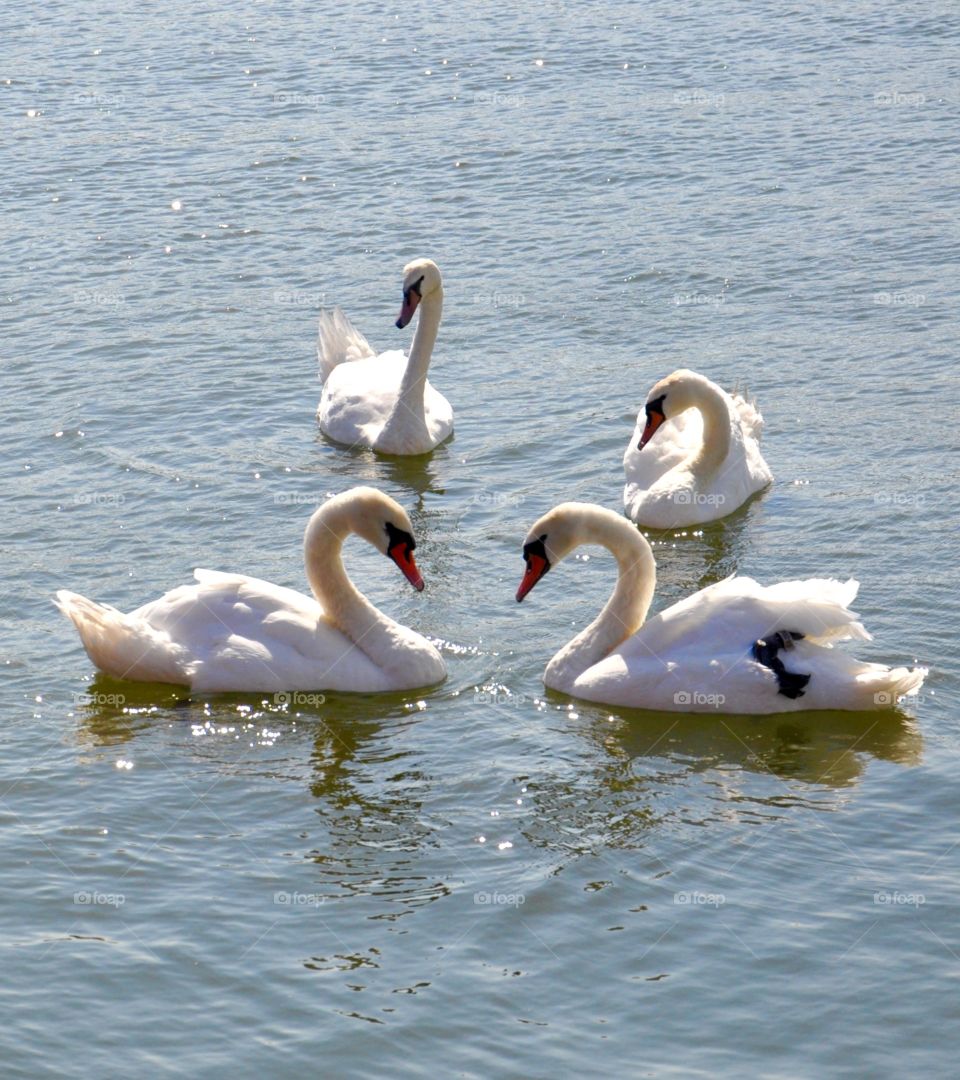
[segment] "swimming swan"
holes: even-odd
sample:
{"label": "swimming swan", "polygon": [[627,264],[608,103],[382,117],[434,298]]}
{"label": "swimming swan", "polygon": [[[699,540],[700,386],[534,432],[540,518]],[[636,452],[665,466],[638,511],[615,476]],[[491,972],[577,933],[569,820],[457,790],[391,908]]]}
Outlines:
{"label": "swimming swan", "polygon": [[411,689],[440,682],[447,672],[442,657],[428,640],[384,615],[358,591],[346,574],[341,559],[341,546],[355,532],[393,560],[417,591],[424,587],[413,557],[415,543],[408,515],[394,500],[373,488],[359,487],[333,497],[314,512],[305,530],[304,547],[306,574],[314,597],[249,576],[197,569],[194,584],[181,586],[128,614],[65,590],[57,592],[57,607],[74,622],[89,657],[98,668],[118,678],[188,685],[194,691],[252,691],[333,690],[370,692]]}

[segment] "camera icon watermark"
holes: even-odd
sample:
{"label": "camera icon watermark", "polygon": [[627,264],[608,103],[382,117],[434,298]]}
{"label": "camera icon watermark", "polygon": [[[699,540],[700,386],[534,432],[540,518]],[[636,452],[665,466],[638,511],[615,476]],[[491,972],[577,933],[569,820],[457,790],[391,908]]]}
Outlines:
{"label": "camera icon watermark", "polygon": [[726,900],[725,894],[699,891],[682,891],[674,893],[673,904],[680,906],[708,906],[716,909],[725,904]]}
{"label": "camera icon watermark", "polygon": [[679,106],[704,108],[722,108],[727,100],[725,94],[720,92],[708,92],[701,89],[675,91],[672,102]]}
{"label": "camera icon watermark", "polygon": [[273,901],[275,905],[294,907],[318,907],[324,904],[326,899],[323,894],[279,891],[273,894]]}
{"label": "camera icon watermark", "polygon": [[525,894],[519,893],[509,893],[478,891],[473,894],[473,901],[476,906],[508,906],[519,907],[525,903]]}
{"label": "camera icon watermark", "polygon": [[725,299],[724,294],[713,294],[693,293],[687,292],[674,294],[673,301],[675,306],[685,306],[689,305],[700,306],[708,306],[719,307],[724,303]]}
{"label": "camera icon watermark", "polygon": [[488,92],[474,92],[474,104],[497,108],[509,108],[514,109],[519,108],[525,103],[525,97],[522,93],[515,91],[492,91]]}
{"label": "camera icon watermark", "polygon": [[280,306],[313,309],[322,308],[326,302],[326,293],[281,288],[273,291],[272,296],[274,303]]}
{"label": "camera icon watermark", "polygon": [[519,292],[496,291],[492,293],[479,293],[474,295],[474,302],[480,305],[492,307],[496,309],[510,307],[517,309],[526,304],[526,295]]}
{"label": "camera icon watermark", "polygon": [[926,103],[927,97],[921,92],[911,92],[894,91],[890,92],[878,92],[874,94],[874,104],[885,107],[894,106],[902,106],[917,107]]}
{"label": "camera icon watermark", "polygon": [[273,499],[274,505],[282,505],[299,506],[304,505],[313,506],[317,506],[323,503],[327,497],[326,495],[316,495],[307,493],[289,492],[279,492],[274,494]]}
{"label": "camera icon watermark", "polygon": [[313,692],[286,691],[273,694],[273,701],[275,705],[288,708],[293,707],[314,707],[324,705],[327,699],[323,693]]}
{"label": "camera icon watermark", "polygon": [[923,492],[875,492],[874,497],[874,503],[878,506],[891,506],[909,508],[919,508],[925,506],[927,499]]}
{"label": "camera icon watermark", "polygon": [[474,693],[473,703],[479,705],[510,705],[519,707],[525,704],[528,699],[522,694],[513,694],[505,690],[479,690]]}
{"label": "camera icon watermark", "polygon": [[125,304],[125,296],[118,291],[81,289],[74,292],[73,300],[75,304],[87,306],[118,306]]}
{"label": "camera icon watermark", "polygon": [[902,907],[913,907],[917,909],[926,903],[926,898],[924,894],[920,893],[906,892],[894,890],[881,890],[873,893],[873,903],[879,906]]}
{"label": "camera icon watermark", "polygon": [[109,107],[122,105],[126,99],[123,93],[113,93],[93,92],[91,93],[75,93],[72,97],[73,103],[79,105],[90,105],[102,107]]}
{"label": "camera icon watermark", "polygon": [[120,507],[126,502],[125,497],[122,493],[114,492],[79,492],[74,495],[74,505],[81,505],[112,506]]}
{"label": "camera icon watermark", "polygon": [[524,497],[515,493],[499,491],[484,490],[476,493],[471,497],[470,502],[474,505],[484,506],[518,508],[524,503]]}
{"label": "camera icon watermark", "polygon": [[725,695],[718,693],[705,693],[696,691],[679,690],[673,696],[674,705],[689,707],[705,707],[720,708],[725,702]]}
{"label": "camera icon watermark", "polygon": [[718,507],[724,506],[727,497],[722,493],[715,493],[680,490],[672,494],[671,499],[676,505]]}
{"label": "camera icon watermark", "polygon": [[316,93],[304,93],[292,91],[280,91],[273,94],[273,103],[281,106],[297,105],[317,109],[326,102],[326,95]]}
{"label": "camera icon watermark", "polygon": [[873,294],[873,304],[880,306],[909,307],[916,307],[923,306],[926,302],[926,295],[918,292],[904,290],[892,292],[883,291]]}
{"label": "camera icon watermark", "polygon": [[125,904],[125,895],[121,893],[109,893],[92,890],[81,890],[73,894],[73,904],[79,906],[107,906],[118,908]]}
{"label": "camera icon watermark", "polygon": [[126,701],[125,695],[118,693],[86,692],[75,692],[71,694],[73,706],[79,707],[124,708]]}

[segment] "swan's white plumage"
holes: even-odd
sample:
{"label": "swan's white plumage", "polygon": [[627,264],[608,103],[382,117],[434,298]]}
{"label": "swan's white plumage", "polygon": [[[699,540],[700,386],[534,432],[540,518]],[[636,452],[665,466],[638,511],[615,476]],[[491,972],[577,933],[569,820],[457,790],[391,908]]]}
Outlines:
{"label": "swan's white plumage", "polygon": [[764,420],[754,403],[738,393],[731,395],[705,377],[681,370],[659,383],[649,392],[652,399],[670,380],[691,377],[688,391],[696,390],[695,399],[705,407],[710,403],[703,395],[715,395],[728,415],[729,448],[722,461],[702,475],[694,461],[704,442],[704,417],[697,406],[669,415],[642,450],[637,448],[645,427],[645,412],[641,411],[623,459],[625,475],[624,506],[630,519],[651,528],[675,528],[710,522],[730,514],[774,479],[761,453],[759,443]]}
{"label": "swan's white plumage", "polygon": [[[526,543],[543,537],[553,564],[582,543],[599,542],[616,554],[622,570],[618,587],[600,617],[554,657],[546,669],[544,684],[562,692],[607,704],[680,712],[767,713],[820,709],[869,710],[894,706],[899,697],[917,692],[927,671],[865,663],[832,646],[836,641],[871,638],[849,606],[857,596],[858,582],[823,579],[792,580],[765,587],[746,577],[730,577],[701,590],[644,621],[653,590],[654,565],[648,542],[631,524],[610,511],[584,504],[563,504],[532,527]],[[790,673],[811,675],[802,696],[793,699],[780,693],[776,673],[753,658],[752,645],[782,630],[805,635],[778,655]],[[597,645],[605,640],[619,642],[613,648]]]}
{"label": "swan's white plumage", "polygon": [[373,355],[373,350],[365,338],[353,325],[341,309],[337,307],[331,311],[322,311],[319,320],[317,349],[321,378],[325,381],[334,369],[342,363],[355,361]]}
{"label": "swan's white plumage", "polygon": [[[870,710],[892,704],[897,697],[918,689],[925,672],[865,663],[829,646],[840,640],[871,638],[849,606],[856,594],[859,583],[819,579],[797,580],[766,587],[747,577],[731,577],[695,593],[648,620],[623,645],[575,679],[568,692],[610,704],[641,705],[645,708],[702,712],[763,713],[809,709]],[[780,656],[790,671],[812,675],[803,696],[792,700],[779,693],[775,672],[752,658],[751,645],[781,629],[806,635]]]}
{"label": "swan's white plumage", "polygon": [[[395,350],[339,364],[328,377],[323,388],[318,414],[319,425],[325,434],[339,443],[371,447],[382,452],[409,455],[428,452],[449,436],[453,429],[453,412],[449,402],[427,380],[423,388],[423,410],[405,408],[399,401],[401,384],[407,365],[407,356],[401,351]],[[397,413],[397,422],[392,433],[386,431],[388,422]]]}
{"label": "swan's white plumage", "polygon": [[411,283],[423,290],[413,307],[419,304],[418,326],[408,355],[394,349],[377,355],[340,309],[321,314],[318,337],[318,359],[324,384],[317,413],[320,429],[335,441],[352,446],[365,446],[387,454],[414,455],[429,452],[452,434],[454,413],[448,401],[428,382],[427,373],[442,312],[442,284],[438,268],[429,260],[418,260],[404,267],[404,302],[407,306]]}
{"label": "swan's white plumage", "polygon": [[[318,600],[288,588],[245,575],[196,569],[195,584],[180,586],[128,614],[65,590],[57,592],[57,605],[72,620],[92,661],[102,670],[118,678],[184,684],[196,691],[235,691],[334,690],[371,692],[415,688],[441,681],[446,667],[437,650],[421,636],[386,617],[355,591],[338,562],[342,536],[327,536],[323,522],[315,531],[328,546],[326,563],[314,566],[312,574],[324,580],[334,606],[343,610],[333,618]],[[344,629],[350,625],[351,611],[370,628],[354,641]],[[357,489],[335,498],[343,504],[349,496],[373,489]],[[394,520],[409,524],[401,509],[393,504],[399,513]],[[325,512],[322,506],[311,521],[311,526]]]}

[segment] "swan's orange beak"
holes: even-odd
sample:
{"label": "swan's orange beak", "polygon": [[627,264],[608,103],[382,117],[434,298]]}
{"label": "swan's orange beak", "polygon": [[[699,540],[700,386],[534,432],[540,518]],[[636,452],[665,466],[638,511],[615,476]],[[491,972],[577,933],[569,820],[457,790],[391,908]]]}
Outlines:
{"label": "swan's orange beak", "polygon": [[661,413],[651,409],[647,414],[647,420],[639,443],[637,448],[642,450],[647,443],[665,420],[665,416]]}
{"label": "swan's orange beak", "polygon": [[396,327],[402,329],[408,325],[416,310],[421,298],[420,293],[412,287],[404,291],[402,305],[399,316],[396,321]]}
{"label": "swan's orange beak", "polygon": [[411,585],[418,591],[422,591],[424,587],[424,582],[415,562],[412,551],[406,541],[401,541],[389,548],[387,554],[394,561]]}
{"label": "swan's orange beak", "polygon": [[527,562],[527,567],[516,594],[516,601],[520,603],[550,568],[550,562],[540,554],[531,553],[526,556]]}

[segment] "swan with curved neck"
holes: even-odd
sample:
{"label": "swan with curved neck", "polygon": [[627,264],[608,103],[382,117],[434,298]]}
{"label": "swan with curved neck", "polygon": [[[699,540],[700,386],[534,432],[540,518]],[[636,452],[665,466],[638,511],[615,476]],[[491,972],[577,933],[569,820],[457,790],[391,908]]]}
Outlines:
{"label": "swan with curved neck", "polygon": [[656,383],[650,391],[624,458],[625,477],[624,502],[628,514],[636,523],[655,528],[674,528],[709,522],[730,514],[774,479],[758,448],[762,418],[756,407],[739,395],[731,396],[705,376],[682,368]]}
{"label": "swan with curved neck", "polygon": [[403,300],[396,326],[403,330],[419,310],[419,317],[408,357],[398,350],[377,355],[339,309],[321,315],[318,344],[318,353],[324,385],[318,411],[320,429],[335,441],[353,446],[365,446],[386,454],[415,455],[429,452],[450,435],[453,428],[453,413],[448,401],[431,386],[427,375],[442,315],[443,291],[440,271],[432,260],[420,259],[408,264],[403,270]]}
{"label": "swan with curved neck", "polygon": [[633,525],[614,512],[591,504],[563,503],[544,515],[530,530],[522,548],[526,569],[515,599],[522,601],[550,569],[582,544],[604,545],[618,561],[618,584],[599,616],[554,655],[544,673],[545,686],[571,695],[607,704],[682,712],[771,713],[809,709],[866,710],[894,706],[899,696],[917,692],[927,671],[864,663],[830,646],[837,640],[870,637],[848,605],[854,601],[859,583],[817,579],[783,582],[766,588],[747,577],[730,577],[700,591],[646,620],[655,589],[656,569],[651,546]]}
{"label": "swan with curved neck", "polygon": [[128,615],[64,589],[56,594],[58,606],[73,622],[93,663],[115,678],[184,684],[198,691],[281,691],[306,690],[382,691],[411,689],[439,682],[446,675],[445,662],[431,643],[378,610],[352,583],[342,563],[341,548],[348,535],[357,534],[390,558],[419,592],[424,586],[413,555],[416,546],[409,518],[400,505],[376,489],[358,487],[330,499],[313,513],[304,536],[305,573],[315,598],[245,575],[195,570],[196,584],[179,587]]}

